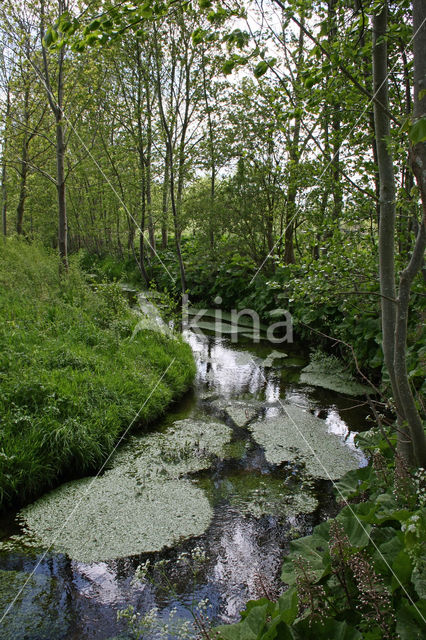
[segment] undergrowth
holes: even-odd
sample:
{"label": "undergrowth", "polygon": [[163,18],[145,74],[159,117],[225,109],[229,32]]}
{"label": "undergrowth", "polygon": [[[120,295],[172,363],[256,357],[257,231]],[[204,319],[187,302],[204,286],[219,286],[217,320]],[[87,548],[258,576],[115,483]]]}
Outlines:
{"label": "undergrowth", "polygon": [[68,277],[59,277],[57,257],[36,244],[31,245],[13,238],[0,243],[0,506],[17,506],[35,497],[67,476],[77,476],[95,470],[107,457],[125,428],[138,416],[135,425],[144,426],[162,414],[172,400],[187,389],[193,378],[195,369],[190,348],[179,339],[168,337],[156,331],[144,329],[133,333],[139,319],[128,305],[116,283],[102,283],[90,288],[78,266],[72,264]]}

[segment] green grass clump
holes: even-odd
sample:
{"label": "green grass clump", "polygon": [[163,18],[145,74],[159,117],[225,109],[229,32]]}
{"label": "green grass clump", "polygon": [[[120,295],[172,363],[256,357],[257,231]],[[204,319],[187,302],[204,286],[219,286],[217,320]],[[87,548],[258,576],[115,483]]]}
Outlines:
{"label": "green grass clump", "polygon": [[[58,483],[61,478],[89,473],[101,465],[122,433],[140,411],[136,424],[143,427],[163,413],[172,400],[187,389],[193,379],[195,368],[190,348],[183,342],[143,328],[132,337],[138,318],[128,306],[117,284],[102,284],[91,290],[77,266],[72,266],[68,276],[60,278],[57,256],[38,245],[8,239],[0,244],[0,506],[18,506]],[[173,363],[159,383],[161,374]]]}

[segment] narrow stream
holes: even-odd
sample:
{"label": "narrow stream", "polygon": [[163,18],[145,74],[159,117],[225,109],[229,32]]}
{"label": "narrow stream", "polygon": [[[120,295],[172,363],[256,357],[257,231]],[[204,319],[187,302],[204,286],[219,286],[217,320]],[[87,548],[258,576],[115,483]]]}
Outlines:
{"label": "narrow stream", "polygon": [[[165,416],[151,436],[133,435],[117,454],[105,476],[122,472],[129,479],[134,465],[146,465],[148,457],[157,455],[174,469],[176,479],[188,492],[188,506],[194,490],[203,495],[209,510],[205,526],[195,537],[185,536],[159,551],[109,559],[106,544],[116,545],[116,540],[108,541],[95,552],[101,559],[90,562],[88,549],[76,560],[73,553],[46,551],[23,531],[17,518],[9,518],[0,523],[0,607],[3,612],[19,592],[12,609],[1,624],[0,640],[100,640],[126,637],[126,622],[117,619],[117,612],[132,604],[142,616],[157,606],[157,618],[167,624],[171,617],[191,621],[191,607],[206,599],[206,615],[216,624],[235,621],[247,600],[266,595],[274,598],[284,588],[279,580],[281,561],[292,538],[310,533],[314,525],[336,512],[331,483],[326,472],[310,472],[296,453],[292,460],[276,459],[277,451],[264,444],[265,433],[272,442],[275,426],[278,434],[289,412],[293,423],[310,432],[320,425],[342,451],[348,452],[352,467],[364,464],[363,455],[354,448],[354,433],[366,428],[366,412],[357,399],[298,382],[301,370],[309,361],[308,353],[296,345],[288,345],[280,353],[267,343],[255,344],[243,339],[234,345],[228,338],[202,338],[189,330],[185,336],[192,348],[197,362],[197,373],[194,388]],[[178,509],[186,509],[184,505],[167,503],[166,521],[181,517]],[[146,580],[134,581],[135,569],[148,560],[150,564]],[[146,634],[144,638],[177,638],[176,632],[164,635]],[[179,433],[189,434],[187,442],[179,441]],[[212,432],[222,435],[220,442],[210,438]],[[172,442],[166,454],[162,443]]]}

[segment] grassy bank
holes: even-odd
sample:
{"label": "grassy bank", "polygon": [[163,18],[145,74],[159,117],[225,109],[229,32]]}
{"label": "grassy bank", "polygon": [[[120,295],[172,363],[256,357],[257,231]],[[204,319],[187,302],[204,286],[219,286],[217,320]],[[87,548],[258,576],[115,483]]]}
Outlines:
{"label": "grassy bank", "polygon": [[138,319],[128,306],[116,284],[99,285],[95,291],[89,287],[77,266],[72,266],[68,278],[59,279],[57,257],[39,246],[11,239],[0,243],[0,506],[18,506],[58,483],[62,477],[80,475],[94,470],[103,462],[124,430],[140,410],[137,425],[146,425],[160,415],[174,398],[185,391],[192,381],[195,370],[190,348],[182,342],[145,329],[133,334]]}

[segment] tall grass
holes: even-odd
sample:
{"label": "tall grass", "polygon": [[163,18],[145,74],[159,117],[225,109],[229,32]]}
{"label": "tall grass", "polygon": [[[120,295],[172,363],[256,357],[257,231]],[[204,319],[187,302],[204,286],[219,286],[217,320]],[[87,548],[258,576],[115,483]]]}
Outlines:
{"label": "tall grass", "polygon": [[[194,375],[194,364],[189,347],[180,340],[175,340],[149,330],[141,330],[131,339],[137,319],[115,284],[100,285],[94,290],[87,285],[79,268],[75,264],[66,278],[59,278],[57,257],[36,243],[31,245],[13,238],[0,243],[0,506],[18,506],[58,483],[64,476],[84,474],[96,469],[107,457],[120,435],[140,409],[138,426],[147,425],[164,411],[173,399],[187,389]],[[162,374],[175,357],[175,362],[154,390]]]}

